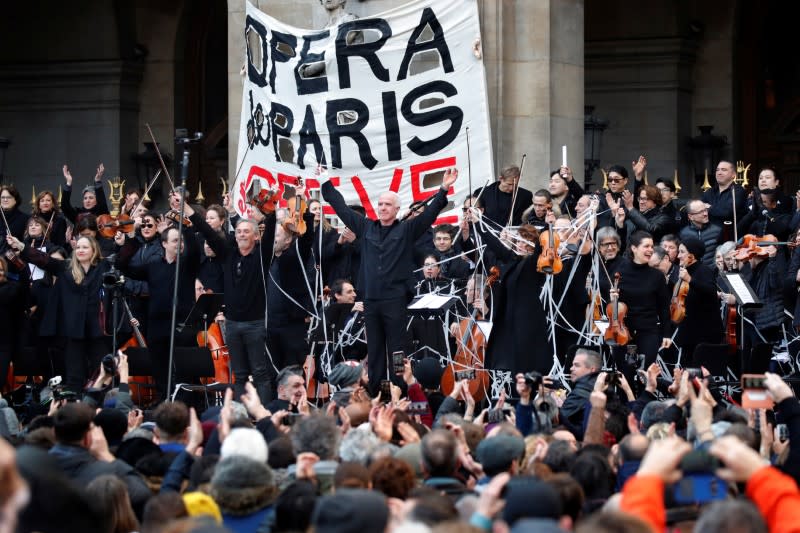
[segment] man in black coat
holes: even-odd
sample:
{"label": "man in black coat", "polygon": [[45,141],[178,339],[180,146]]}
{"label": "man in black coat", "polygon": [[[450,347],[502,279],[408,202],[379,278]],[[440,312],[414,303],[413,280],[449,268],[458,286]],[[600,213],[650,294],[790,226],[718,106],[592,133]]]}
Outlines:
{"label": "man in black coat", "polygon": [[368,342],[368,368],[370,392],[375,396],[380,389],[380,381],[386,378],[388,353],[403,350],[406,307],[413,289],[414,243],[430,226],[447,203],[447,193],[458,177],[457,169],[448,169],[445,173],[441,187],[432,201],[421,215],[402,222],[397,219],[400,208],[399,194],[387,191],[379,196],[377,212],[378,220],[372,221],[350,209],[343,198],[330,181],[326,181],[321,188],[323,197],[334,209],[337,215],[361,242],[362,252],[361,271],[359,277],[364,283],[364,287],[359,287],[365,298],[365,311]]}
{"label": "man in black coat", "polygon": [[133,507],[140,510],[152,494],[142,477],[129,465],[123,461],[115,458],[110,452],[102,429],[98,426],[92,427],[95,411],[86,403],[68,403],[57,411],[53,417],[56,444],[48,453],[55,458],[59,466],[69,479],[79,486],[84,487],[94,479],[102,475],[113,475],[121,479],[125,484]]}
{"label": "man in black coat", "polygon": [[[479,197],[484,210],[484,216],[488,218],[501,226],[509,225],[509,217],[511,225],[519,225],[522,221],[522,216],[525,210],[533,204],[533,195],[531,191],[518,186],[520,175],[520,169],[514,165],[503,169],[497,181],[487,186],[475,190],[472,196]],[[516,199],[513,198],[516,187]],[[510,217],[513,205],[513,216]]]}

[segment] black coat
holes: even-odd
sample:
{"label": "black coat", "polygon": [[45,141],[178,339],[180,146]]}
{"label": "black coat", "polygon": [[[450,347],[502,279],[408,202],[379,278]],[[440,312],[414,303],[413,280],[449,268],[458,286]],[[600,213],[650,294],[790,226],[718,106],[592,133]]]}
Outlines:
{"label": "black coat", "polygon": [[[67,221],[63,214],[59,213],[55,215],[50,212],[48,213],[34,213],[50,225],[50,228],[48,232],[48,239],[56,245],[66,248],[67,244],[66,235],[67,227]],[[52,214],[52,223],[50,223],[51,219]]]}
{"label": "black coat", "polygon": [[90,213],[96,216],[109,213],[109,211],[102,182],[95,182],[94,186],[96,198],[96,203],[94,207],[88,210],[82,207],[76,208],[71,205],[71,186],[65,186],[62,191],[61,210],[66,218],[74,224],[78,216],[85,213]]}
{"label": "black coat", "polygon": [[[474,190],[474,196],[480,195],[480,199],[484,207],[484,216],[488,218],[501,226],[508,225],[512,201],[512,193],[505,193],[499,189],[499,182],[495,182],[485,187]],[[511,218],[511,225],[519,225],[522,220],[522,216],[525,210],[531,206],[533,202],[533,192],[518,186],[516,201],[514,202],[513,215]]]}
{"label": "black coat", "polygon": [[373,221],[347,207],[344,198],[328,180],[321,187],[323,197],[334,209],[337,215],[354,233],[361,241],[361,256],[359,280],[363,280],[364,286],[360,288],[365,300],[408,298],[413,289],[414,245],[417,240],[433,223],[441,210],[447,205],[447,191],[441,188],[422,214],[406,221],[396,220],[391,226],[385,227],[377,220]]}
{"label": "black coat", "polygon": [[80,284],[76,283],[69,268],[69,262],[52,258],[44,252],[26,246],[22,253],[24,259],[38,266],[47,272],[58,277],[50,296],[40,330],[40,336],[63,336],[73,339],[90,339],[104,336],[104,326],[101,322],[101,303],[105,306],[102,290],[102,277],[110,268],[110,264],[104,260],[91,267]]}
{"label": "black coat", "polygon": [[628,236],[632,235],[635,231],[640,230],[646,231],[652,235],[654,243],[659,243],[662,237],[669,232],[672,227],[672,222],[667,214],[663,212],[660,207],[655,207],[643,213],[636,209],[626,210],[628,226]]}
{"label": "black coat", "polygon": [[700,262],[696,262],[686,269],[691,277],[685,302],[686,314],[684,320],[679,324],[675,342],[680,346],[696,345],[702,343],[720,343],[722,335],[722,324],[719,300],[716,295],[717,289],[715,276],[713,271]]}
{"label": "black coat", "polygon": [[487,345],[485,360],[485,367],[493,370],[510,370],[513,374],[534,370],[546,374],[552,366],[552,344],[547,341],[547,325],[545,312],[539,297],[546,276],[536,271],[539,249],[529,256],[518,256],[506,247],[490,233],[481,233],[484,241],[506,265],[503,270],[494,302],[493,329]]}
{"label": "black coat", "polygon": [[720,192],[718,184],[703,193],[702,201],[712,206],[709,210],[709,218],[710,222],[722,226],[725,221],[733,221],[733,202],[732,191],[735,191],[735,199],[737,216],[737,220],[741,220],[747,213],[747,196],[745,190],[739,185],[733,184],[724,191]]}
{"label": "black coat", "polygon": [[[11,235],[12,235],[22,242],[26,229],[29,215],[21,211],[15,206],[11,211],[4,212],[5,218],[11,231]],[[4,254],[8,248],[7,240],[6,239],[8,232],[6,228],[6,224],[0,221],[0,254]],[[10,265],[12,270],[14,267]]]}
{"label": "black coat", "polygon": [[[150,293],[147,315],[148,319],[147,328],[148,340],[170,338],[170,333],[175,282],[175,263],[168,263],[163,256],[144,264],[133,264],[126,255],[120,254],[117,267],[133,279],[147,281]],[[200,254],[197,240],[189,228],[183,228],[184,251],[181,258],[176,315],[177,323],[185,320],[191,310],[195,300],[194,284],[199,270]],[[139,241],[131,239],[127,241],[126,246],[136,250],[142,245]],[[196,213],[189,218],[194,226],[203,219]]]}

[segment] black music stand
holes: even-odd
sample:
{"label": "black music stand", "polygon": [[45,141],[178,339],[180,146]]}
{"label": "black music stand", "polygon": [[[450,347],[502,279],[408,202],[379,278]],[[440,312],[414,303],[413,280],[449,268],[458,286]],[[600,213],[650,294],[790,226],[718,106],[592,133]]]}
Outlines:
{"label": "black music stand", "polygon": [[179,331],[188,325],[193,324],[202,323],[204,331],[207,329],[208,317],[215,317],[220,311],[224,305],[224,293],[207,293],[201,295],[196,301],[189,314],[180,326]]}
{"label": "black music stand", "polygon": [[[186,380],[198,381],[202,378],[215,378],[215,372],[211,352],[207,347],[176,347],[173,360],[176,375]],[[172,396],[174,402],[179,391],[201,392],[205,395],[206,407],[210,406],[208,392],[221,392],[233,385],[226,383],[213,383],[208,385],[183,382],[175,385]]]}
{"label": "black music stand", "polygon": [[414,316],[422,316],[426,317],[437,316],[444,316],[459,299],[456,295],[438,295],[434,293],[428,293],[415,297],[407,307],[408,314]]}
{"label": "black music stand", "polygon": [[[129,347],[124,352],[128,359],[129,372],[129,376],[153,376],[152,364],[148,348],[138,347]],[[129,380],[129,387],[135,387],[147,389],[148,393],[148,399],[152,402],[154,399],[153,391],[157,386],[153,383],[148,383],[140,381]],[[142,396],[141,389],[138,395]]]}

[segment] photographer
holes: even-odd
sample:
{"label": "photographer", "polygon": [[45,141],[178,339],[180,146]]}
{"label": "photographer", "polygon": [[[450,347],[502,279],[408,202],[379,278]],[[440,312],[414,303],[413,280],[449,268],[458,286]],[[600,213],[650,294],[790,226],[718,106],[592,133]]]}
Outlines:
{"label": "photographer", "polygon": [[[126,414],[134,408],[133,402],[130,395],[129,383],[129,368],[127,356],[119,350],[116,355],[110,353],[104,356],[100,364],[97,377],[84,392],[82,402],[95,407],[104,405],[110,396],[115,399],[114,408],[119,410]],[[116,376],[120,377],[118,387],[114,388],[114,380]]]}
{"label": "photographer", "polygon": [[576,351],[570,370],[570,379],[573,385],[572,391],[567,396],[561,407],[560,412],[562,422],[568,422],[574,426],[580,427],[584,419],[584,412],[591,393],[594,389],[595,382],[602,366],[602,358],[598,352],[581,348]]}
{"label": "photographer", "polygon": [[[716,475],[729,482],[746,482],[745,495],[756,504],[770,531],[796,531],[800,526],[800,515],[794,511],[800,503],[800,492],[792,479],[765,463],[758,454],[736,437],[728,436],[717,439],[709,448],[709,454],[721,462],[720,467],[715,470]],[[681,461],[692,449],[691,445],[677,436],[652,442],[636,475],[627,482],[622,490],[621,510],[644,520],[656,531],[664,531],[666,526],[666,512],[664,504],[665,485],[676,483],[684,476],[679,468]]]}

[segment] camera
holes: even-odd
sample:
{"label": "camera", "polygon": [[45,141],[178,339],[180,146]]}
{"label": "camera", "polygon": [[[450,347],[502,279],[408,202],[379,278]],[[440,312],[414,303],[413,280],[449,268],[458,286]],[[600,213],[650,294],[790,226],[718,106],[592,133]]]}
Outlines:
{"label": "camera", "polygon": [[101,363],[106,374],[113,375],[117,373],[118,358],[114,354],[110,353],[105,355],[102,359]]}
{"label": "camera", "polygon": [[628,344],[627,347],[627,351],[625,357],[626,362],[629,366],[636,367],[640,367],[644,360],[644,354],[638,353],[638,346],[634,344]]}
{"label": "camera", "polygon": [[607,374],[606,383],[609,388],[619,386],[621,385],[621,379],[622,373],[612,368],[603,368],[599,371]]}
{"label": "camera", "polygon": [[102,275],[102,281],[103,285],[106,289],[110,289],[120,287],[124,285],[125,279],[121,272],[115,268],[113,268]]}
{"label": "camera", "polygon": [[531,371],[524,374],[524,378],[526,385],[532,389],[538,388],[543,382],[543,375],[536,371]]}
{"label": "camera", "polygon": [[674,486],[673,495],[676,502],[683,505],[700,504],[719,499],[725,499],[727,495],[727,483],[714,474],[720,466],[719,461],[705,450],[698,449],[687,454],[681,461],[680,469],[684,472],[683,478]]}
{"label": "camera", "polygon": [[303,415],[299,413],[288,413],[281,419],[281,424],[285,426],[293,426]]}
{"label": "camera", "polygon": [[[55,376],[48,381],[47,388],[50,389],[53,401],[58,401],[65,400],[68,402],[73,402],[78,400],[78,397],[76,393],[72,391],[64,390],[61,376]],[[43,404],[45,404],[51,400],[42,396]]]}
{"label": "camera", "polygon": [[697,379],[702,380],[704,376],[703,375],[702,370],[699,368],[688,368],[684,371],[688,373],[690,381],[696,378]]}

